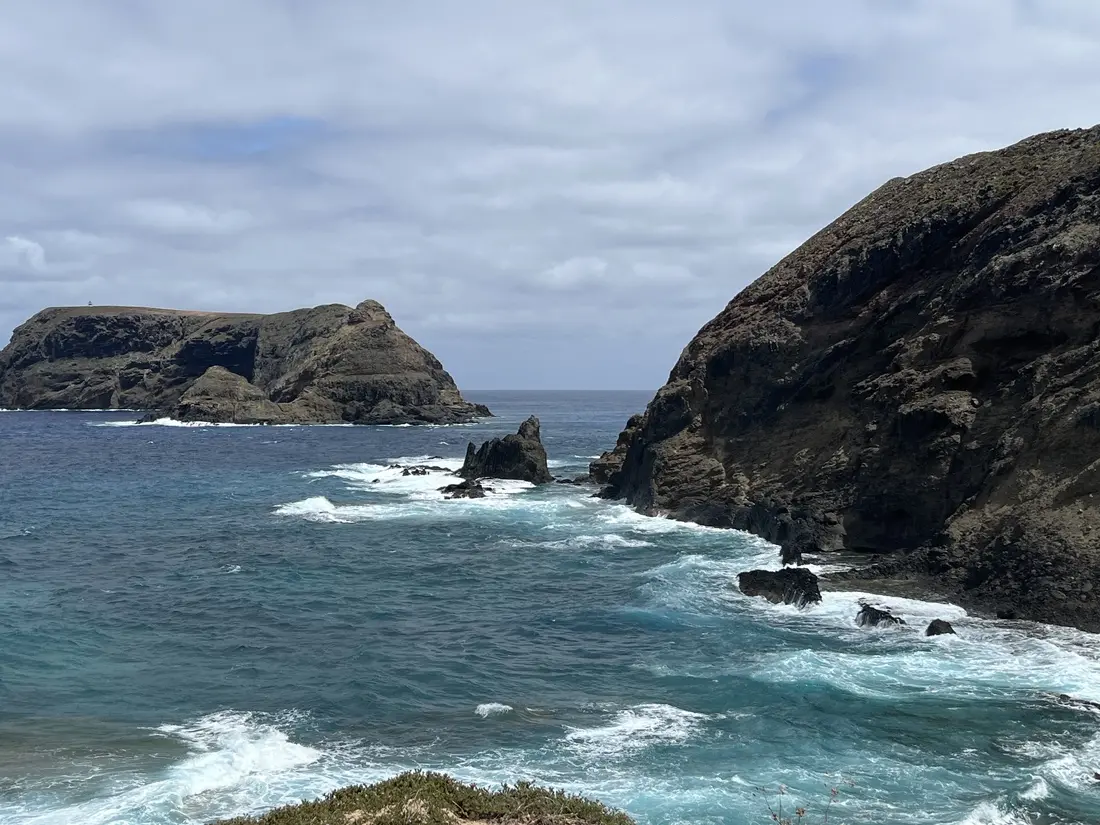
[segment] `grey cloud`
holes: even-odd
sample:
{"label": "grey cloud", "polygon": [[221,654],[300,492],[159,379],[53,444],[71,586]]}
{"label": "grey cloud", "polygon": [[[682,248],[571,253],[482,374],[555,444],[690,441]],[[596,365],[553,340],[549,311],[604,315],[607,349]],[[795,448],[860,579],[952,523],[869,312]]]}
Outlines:
{"label": "grey cloud", "polygon": [[288,0],[128,4],[95,0],[15,1],[6,4],[0,87],[0,238],[16,237],[36,247],[0,247],[0,326],[10,328],[44,305],[91,301],[265,311],[331,301],[382,300],[406,329],[439,355],[463,387],[655,387],[700,325],[776,260],[884,180],[1047,129],[1091,125],[1100,93],[1100,9],[1091,0],[1030,2],[1003,0],[870,0],[666,3],[655,0],[529,4],[421,0],[404,5]]}

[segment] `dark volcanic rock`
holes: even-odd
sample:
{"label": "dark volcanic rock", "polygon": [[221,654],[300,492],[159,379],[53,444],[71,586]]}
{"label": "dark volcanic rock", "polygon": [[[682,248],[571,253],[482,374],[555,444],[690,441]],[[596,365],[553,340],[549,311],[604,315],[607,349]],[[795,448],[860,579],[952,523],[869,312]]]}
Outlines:
{"label": "dark volcanic rock", "polygon": [[905,625],[906,623],[903,619],[894,616],[886,610],[875,607],[865,602],[861,602],[861,608],[856,617],[856,624],[861,627],[866,626],[899,625]]}
{"label": "dark volcanic rock", "polygon": [[522,480],[537,484],[549,483],[554,480],[547,467],[547,456],[541,441],[539,419],[530,416],[520,427],[518,433],[484,442],[479,449],[470,443],[459,475],[467,479],[490,478]]}
{"label": "dark volcanic rock", "polygon": [[1021,618],[1100,629],[1100,368],[1100,132],[1099,128],[1038,135],[1004,150],[971,156],[886,183],[742,291],[691,341],[641,419],[632,419],[615,449],[593,465],[593,476],[607,478],[606,495],[625,499],[643,511],[751,531],[782,546],[784,559],[841,549],[900,559],[885,576],[924,578],[943,596],[987,612],[1010,611]]}
{"label": "dark volcanic rock", "polygon": [[455,484],[448,485],[440,489],[446,498],[455,499],[466,498],[470,499],[479,498],[484,498],[491,489],[484,487],[478,480],[465,480]]}
{"label": "dark volcanic rock", "polygon": [[777,571],[756,570],[740,573],[738,577],[739,588],[745,595],[762,597],[774,603],[792,604],[802,607],[821,602],[821,596],[817,576],[808,570],[797,568],[785,568]]}
{"label": "dark volcanic rock", "polygon": [[240,315],[116,307],[51,308],[39,313],[15,330],[10,344],[0,354],[0,406],[15,408],[129,408],[153,410],[152,418],[168,416],[182,420],[242,423],[461,423],[490,413],[484,406],[467,403],[437,359],[402,332],[379,303],[367,300],[353,309],[337,304],[270,315]]}
{"label": "dark volcanic rock", "polygon": [[590,474],[584,474],[571,478],[558,478],[554,480],[559,484],[572,485],[585,485],[593,483],[593,480]]}
{"label": "dark volcanic rock", "polygon": [[936,619],[929,624],[925,632],[925,636],[950,635],[957,635],[952,625],[948,622],[944,620]]}

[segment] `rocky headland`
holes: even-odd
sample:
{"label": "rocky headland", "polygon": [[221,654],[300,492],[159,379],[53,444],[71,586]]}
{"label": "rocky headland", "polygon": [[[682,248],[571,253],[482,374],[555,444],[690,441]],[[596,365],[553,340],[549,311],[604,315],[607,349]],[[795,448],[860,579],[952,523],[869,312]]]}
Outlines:
{"label": "rocky headland", "polygon": [[842,549],[866,560],[856,571],[825,577],[835,586],[954,600],[980,612],[1100,630],[1100,127],[1038,135],[999,151],[976,154],[884,184],[742,291],[691,340],[645,413],[631,419],[615,447],[591,467],[609,497],[627,500],[644,512],[750,531],[779,545],[785,563]]}
{"label": "rocky headland", "polygon": [[438,360],[401,330],[380,303],[367,300],[354,307],[331,305],[267,315],[230,314],[120,307],[72,307],[44,309],[15,330],[10,344],[0,354],[0,407],[23,409],[134,409],[151,411],[147,418],[169,417],[184,421],[253,424],[348,424],[463,423],[491,414],[486,407],[467,402]]}

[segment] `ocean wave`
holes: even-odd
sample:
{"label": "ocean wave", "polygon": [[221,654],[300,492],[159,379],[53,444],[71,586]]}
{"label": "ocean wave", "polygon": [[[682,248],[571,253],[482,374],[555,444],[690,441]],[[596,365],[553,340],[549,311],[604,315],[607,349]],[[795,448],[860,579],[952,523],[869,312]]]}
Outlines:
{"label": "ocean wave", "polygon": [[187,755],[155,777],[125,785],[115,785],[112,793],[54,809],[13,811],[8,821],[22,825],[106,825],[110,823],[160,821],[168,811],[186,821],[203,822],[215,817],[247,813],[300,800],[300,786],[313,779],[310,769],[323,758],[321,750],[292,742],[284,729],[295,725],[297,713],[268,718],[230,710],[208,715],[184,724],[164,724],[152,730],[155,735],[176,740],[187,748]]}
{"label": "ocean wave", "polygon": [[709,527],[692,522],[680,521],[661,516],[651,516],[643,515],[627,505],[617,504],[608,504],[598,517],[600,521],[615,528],[628,529],[635,532],[659,534],[667,534],[680,532],[703,533],[715,535],[750,535],[724,528]]}
{"label": "ocean wave", "polygon": [[641,704],[618,712],[606,723],[592,727],[567,727],[566,743],[579,754],[590,759],[615,759],[658,745],[667,745],[685,742],[697,733],[710,717],[704,714],[684,710],[668,704]]}
{"label": "ocean wave", "polygon": [[[859,695],[887,698],[914,692],[956,698],[978,698],[996,695],[1021,699],[1054,697],[1063,693],[1087,701],[1100,701],[1100,641],[1082,632],[1063,629],[1053,634],[1047,629],[1017,624],[1010,625],[969,617],[963,608],[953,605],[863,593],[825,591],[821,605],[801,611],[791,606],[776,606],[757,599],[752,604],[803,626],[816,625],[840,635],[847,642],[859,645],[853,652],[804,649],[779,655],[753,675],[763,681],[816,681]],[[859,628],[854,623],[861,599],[886,606],[908,625],[881,629]],[[925,637],[925,626],[936,617],[953,622],[959,635]]]}
{"label": "ocean wave", "polygon": [[247,424],[224,422],[183,421],[168,417],[164,417],[151,421],[133,421],[89,422],[87,426],[98,427],[164,427],[187,428],[253,428],[257,427],[278,428],[311,427],[353,427],[358,425],[349,423],[307,424],[288,423],[284,424]]}
{"label": "ocean wave", "polygon": [[513,711],[512,706],[506,704],[494,702],[484,703],[478,705],[475,710],[476,715],[485,718],[507,714]]}
{"label": "ocean wave", "polygon": [[958,825],[1031,825],[1032,819],[1020,813],[1005,810],[991,802],[983,802],[976,807],[964,818],[958,821]]}
{"label": "ocean wave", "polygon": [[336,505],[325,496],[314,496],[306,499],[281,505],[275,508],[274,513],[279,516],[294,517],[312,522],[348,524],[393,514],[380,512],[378,508],[362,505]]}

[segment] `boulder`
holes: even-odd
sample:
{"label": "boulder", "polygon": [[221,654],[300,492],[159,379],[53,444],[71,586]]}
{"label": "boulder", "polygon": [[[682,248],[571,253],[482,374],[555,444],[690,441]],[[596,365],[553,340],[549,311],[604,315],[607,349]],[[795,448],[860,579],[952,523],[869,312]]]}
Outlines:
{"label": "boulder", "polygon": [[957,635],[952,625],[948,622],[944,620],[936,619],[929,624],[925,632],[925,636],[950,635]]}
{"label": "boulder", "polygon": [[491,489],[483,486],[480,481],[474,480],[464,480],[464,481],[446,486],[440,489],[446,499],[467,499],[484,498]]}
{"label": "boulder", "polygon": [[745,595],[764,598],[774,603],[792,604],[801,608],[821,602],[821,595],[817,575],[803,568],[785,568],[777,571],[756,570],[740,573],[738,577],[739,588]]}
{"label": "boulder", "polygon": [[554,480],[548,469],[546,452],[541,442],[539,420],[532,416],[521,425],[517,433],[485,442],[477,449],[473,443],[468,444],[465,460],[458,474],[466,479],[490,478],[520,480],[538,484],[550,483]]}
{"label": "boulder", "polygon": [[905,625],[906,623],[903,619],[893,616],[889,611],[875,607],[866,602],[860,601],[861,608],[857,614],[856,619],[856,624],[861,627],[876,626],[894,626]]}

